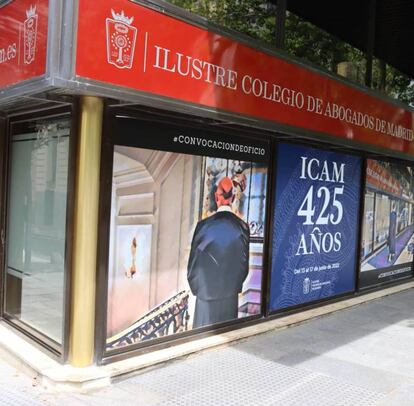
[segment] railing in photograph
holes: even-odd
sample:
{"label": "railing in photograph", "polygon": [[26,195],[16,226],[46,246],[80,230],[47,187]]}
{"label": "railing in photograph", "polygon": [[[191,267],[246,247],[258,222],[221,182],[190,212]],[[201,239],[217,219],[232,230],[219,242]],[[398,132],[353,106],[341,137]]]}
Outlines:
{"label": "railing in photograph", "polygon": [[151,339],[165,336],[187,330],[189,318],[188,307],[188,303],[189,295],[187,291],[182,291],[175,295],[155,308],[138,320],[131,326],[122,332],[106,340],[107,350],[118,348]]}

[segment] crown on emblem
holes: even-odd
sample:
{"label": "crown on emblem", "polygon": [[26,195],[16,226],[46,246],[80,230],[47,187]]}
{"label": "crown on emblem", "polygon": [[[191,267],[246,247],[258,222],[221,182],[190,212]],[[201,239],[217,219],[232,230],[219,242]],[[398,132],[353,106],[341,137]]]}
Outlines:
{"label": "crown on emblem", "polygon": [[112,9],[111,8],[111,12],[114,19],[115,20],[122,22],[128,25],[132,24],[134,17],[129,18],[129,17],[126,16],[123,10],[119,14],[117,13]]}
{"label": "crown on emblem", "polygon": [[27,18],[30,18],[35,16],[36,14],[36,4],[34,7],[32,4],[28,10],[26,10],[26,14]]}

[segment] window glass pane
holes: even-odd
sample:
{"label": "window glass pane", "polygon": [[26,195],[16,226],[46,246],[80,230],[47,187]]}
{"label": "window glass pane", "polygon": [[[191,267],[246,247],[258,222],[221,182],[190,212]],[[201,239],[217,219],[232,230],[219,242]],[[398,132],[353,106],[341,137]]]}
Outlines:
{"label": "window glass pane", "polygon": [[69,148],[69,119],[41,121],[24,128],[20,125],[13,130],[10,151],[10,173],[8,215],[6,285],[6,311],[58,342],[62,341],[63,300],[64,294],[64,277],[67,185]]}
{"label": "window glass pane", "polygon": [[173,140],[178,133],[226,143],[260,146],[266,151],[269,144],[263,141],[174,126],[170,124],[139,123],[140,130],[146,137],[130,137],[135,132],[132,120],[123,117],[117,119],[113,167],[108,281],[107,334],[106,349],[110,351],[142,342],[228,321],[261,314],[264,243],[264,229],[252,228],[252,221],[264,223],[264,212],[268,171],[267,160],[261,156],[233,151],[227,152],[208,147],[189,146],[181,150]]}
{"label": "window glass pane", "polygon": [[359,219],[360,191],[360,183],[362,160],[357,156],[326,150],[313,148],[307,145],[279,143],[275,157],[276,171],[274,194],[275,196],[273,224],[271,275],[270,282],[269,307],[271,311],[286,308],[327,298],[354,291],[355,287],[355,268],[357,261],[357,244]]}
{"label": "window glass pane", "polygon": [[381,284],[391,281],[412,276],[412,267],[414,244],[413,206],[414,202],[414,180],[412,168],[399,163],[371,160],[367,160],[364,217],[362,241],[362,250],[360,268],[360,287],[364,288]]}

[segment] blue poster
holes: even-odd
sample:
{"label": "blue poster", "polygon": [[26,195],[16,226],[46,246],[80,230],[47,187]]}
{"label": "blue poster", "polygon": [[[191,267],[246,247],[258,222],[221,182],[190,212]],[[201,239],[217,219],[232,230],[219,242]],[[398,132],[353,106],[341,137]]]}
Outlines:
{"label": "blue poster", "polygon": [[270,301],[270,311],[281,309],[349,292],[354,290],[356,265],[361,169],[361,159],[355,156],[302,146],[285,144],[279,144],[277,156],[276,203],[274,219]]}

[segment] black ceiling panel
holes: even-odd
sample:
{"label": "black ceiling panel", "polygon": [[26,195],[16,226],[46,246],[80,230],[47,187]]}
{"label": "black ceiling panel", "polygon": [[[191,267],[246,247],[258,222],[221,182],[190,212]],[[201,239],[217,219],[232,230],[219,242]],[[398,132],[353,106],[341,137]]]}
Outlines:
{"label": "black ceiling panel", "polygon": [[[375,56],[383,60],[414,79],[414,0],[376,0],[375,15],[375,43],[374,52]],[[303,0],[287,0],[287,9],[295,14],[359,49],[366,52],[368,41],[369,11],[370,0],[356,0],[340,1],[315,0],[311,1]],[[272,0],[274,4],[278,0]]]}

